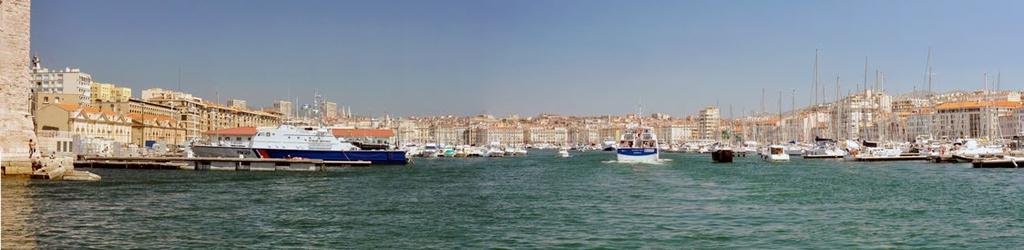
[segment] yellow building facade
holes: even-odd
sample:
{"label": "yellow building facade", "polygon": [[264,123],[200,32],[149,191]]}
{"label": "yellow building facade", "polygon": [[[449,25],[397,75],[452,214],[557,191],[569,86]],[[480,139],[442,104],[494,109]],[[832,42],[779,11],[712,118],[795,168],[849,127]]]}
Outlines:
{"label": "yellow building facade", "polygon": [[90,102],[126,102],[132,97],[132,89],[125,87],[120,87],[113,84],[94,82],[90,84]]}

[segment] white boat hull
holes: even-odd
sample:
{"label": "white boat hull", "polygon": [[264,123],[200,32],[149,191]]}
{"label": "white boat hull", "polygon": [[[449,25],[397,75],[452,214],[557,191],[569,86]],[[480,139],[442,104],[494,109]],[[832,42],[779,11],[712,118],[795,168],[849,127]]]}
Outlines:
{"label": "white boat hull", "polygon": [[657,163],[660,158],[660,154],[658,148],[621,148],[617,150],[617,161],[621,163]]}
{"label": "white boat hull", "polygon": [[787,154],[769,154],[767,155],[762,155],[763,159],[770,162],[778,162],[789,161],[791,157]]}

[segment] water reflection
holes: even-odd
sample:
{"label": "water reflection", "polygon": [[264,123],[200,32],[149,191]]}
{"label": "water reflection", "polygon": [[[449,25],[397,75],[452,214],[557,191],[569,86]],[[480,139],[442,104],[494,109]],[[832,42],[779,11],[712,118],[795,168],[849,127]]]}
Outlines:
{"label": "water reflection", "polygon": [[28,187],[30,179],[26,177],[5,177],[2,178],[2,201],[0,211],[2,211],[2,244],[0,248],[9,249],[16,249],[35,248],[36,239],[33,231],[28,221],[32,211],[32,201],[30,188]]}

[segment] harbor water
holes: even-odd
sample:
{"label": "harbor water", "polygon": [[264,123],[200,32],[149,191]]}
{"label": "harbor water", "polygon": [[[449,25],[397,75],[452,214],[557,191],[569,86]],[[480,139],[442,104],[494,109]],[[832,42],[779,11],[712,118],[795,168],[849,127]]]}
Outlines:
{"label": "harbor water", "polygon": [[923,162],[846,162],[839,160],[804,160],[796,157],[789,163],[764,163],[755,156],[736,157],[735,163],[714,164],[708,155],[664,153],[661,157],[673,160],[659,165],[608,163],[616,156],[610,152],[573,152],[572,158],[557,158],[554,151],[531,151],[528,156],[503,158],[416,159],[412,165],[344,168],[323,172],[227,172],[207,171],[88,169],[104,177],[100,182],[62,182],[5,178],[3,182],[3,247],[80,248],[296,248],[636,248],[971,248],[978,249],[1015,248],[1024,245],[1024,171],[1016,169],[971,169],[969,164],[935,164]]}

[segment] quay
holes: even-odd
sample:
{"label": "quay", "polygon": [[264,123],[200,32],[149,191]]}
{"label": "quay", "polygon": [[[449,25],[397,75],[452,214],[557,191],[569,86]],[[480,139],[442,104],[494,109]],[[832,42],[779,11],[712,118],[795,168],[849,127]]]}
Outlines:
{"label": "quay", "polygon": [[322,171],[337,167],[366,167],[372,164],[368,161],[325,161],[317,159],[273,159],[251,158],[227,158],[205,157],[196,158],[178,157],[84,157],[74,162],[75,167],[100,168],[143,169],[171,169],[229,171]]}
{"label": "quay", "polygon": [[991,159],[980,159],[972,161],[972,167],[975,168],[1019,168],[1024,165],[1024,159],[1011,159],[1003,158],[1001,159],[995,158]]}
{"label": "quay", "polygon": [[899,156],[878,156],[858,157],[854,157],[853,160],[856,161],[874,162],[875,161],[902,161],[923,160],[927,160],[928,158],[927,156],[915,155],[903,155]]}

